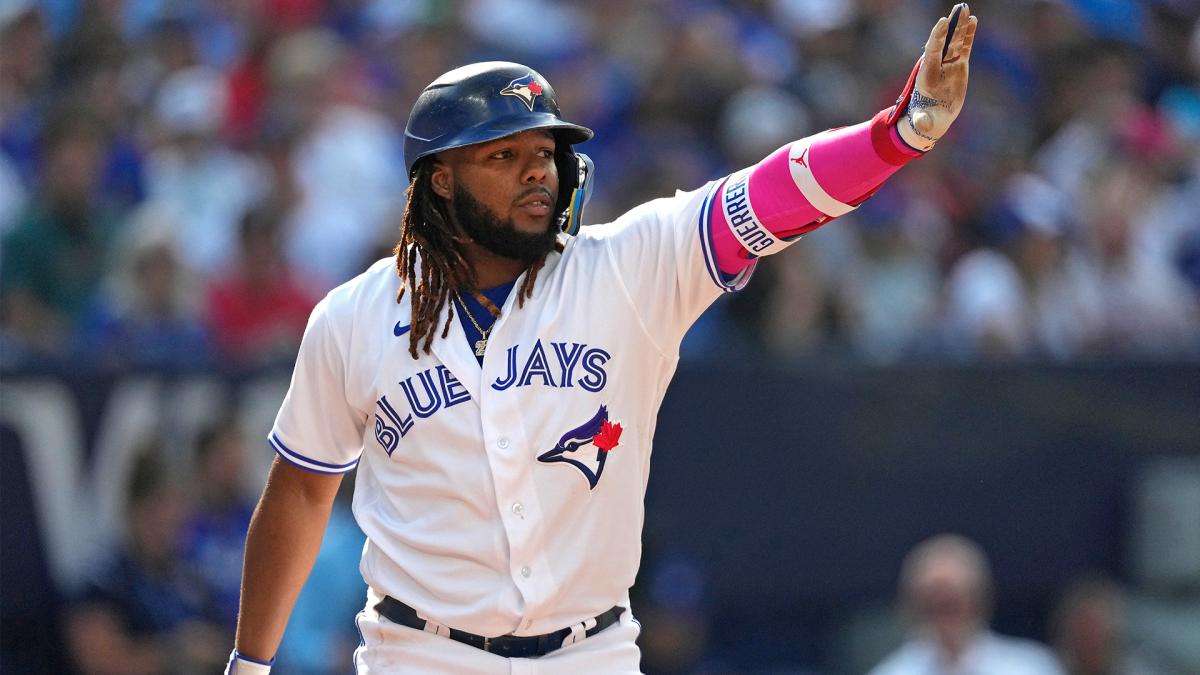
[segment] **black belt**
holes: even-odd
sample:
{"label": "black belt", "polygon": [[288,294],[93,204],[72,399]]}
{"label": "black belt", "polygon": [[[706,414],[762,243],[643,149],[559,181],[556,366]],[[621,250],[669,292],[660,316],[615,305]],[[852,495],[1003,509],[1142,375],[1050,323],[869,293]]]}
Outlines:
{"label": "black belt", "polygon": [[[523,658],[543,656],[562,647],[565,639],[573,632],[569,626],[554,632],[535,636],[521,636],[507,635],[490,638],[450,628],[449,638],[490,653],[506,657]],[[421,618],[413,608],[389,596],[385,596],[375,607],[378,613],[394,623],[424,631],[427,621]],[[585,636],[589,637],[616,623],[626,610],[618,605],[595,617],[595,625],[584,632]]]}

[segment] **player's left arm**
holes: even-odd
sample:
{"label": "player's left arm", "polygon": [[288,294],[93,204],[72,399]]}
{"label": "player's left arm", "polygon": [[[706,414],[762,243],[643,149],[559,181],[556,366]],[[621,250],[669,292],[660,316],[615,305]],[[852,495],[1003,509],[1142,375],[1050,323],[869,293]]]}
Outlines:
{"label": "player's left arm", "polygon": [[958,116],[965,102],[971,51],[978,22],[964,2],[934,25],[924,50],[895,105],[878,113],[870,122],[828,131],[786,145],[754,166],[729,176],[712,203],[712,254],[723,273],[735,276],[756,258],[778,252],[804,234],[858,207],[904,164],[932,149]]}

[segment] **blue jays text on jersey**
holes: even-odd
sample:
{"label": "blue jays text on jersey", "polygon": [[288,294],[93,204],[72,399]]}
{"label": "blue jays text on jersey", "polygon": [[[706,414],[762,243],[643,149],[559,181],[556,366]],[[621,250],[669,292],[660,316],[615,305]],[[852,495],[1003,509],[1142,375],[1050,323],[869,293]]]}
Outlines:
{"label": "blue jays text on jersey", "polygon": [[[506,373],[490,384],[494,390],[503,391],[513,386],[524,387],[536,384],[554,388],[578,386],[588,392],[597,393],[603,390],[608,380],[604,366],[612,357],[608,351],[576,342],[549,342],[553,359],[548,358],[543,342],[537,339],[519,368],[518,359],[523,345],[516,344],[506,350]],[[451,407],[472,399],[461,383],[443,364],[421,371],[398,382],[407,405],[407,415],[397,411],[396,402],[385,395],[377,400],[374,423],[376,439],[389,455],[395,451],[401,439],[415,427],[416,420],[429,418],[442,409]]]}

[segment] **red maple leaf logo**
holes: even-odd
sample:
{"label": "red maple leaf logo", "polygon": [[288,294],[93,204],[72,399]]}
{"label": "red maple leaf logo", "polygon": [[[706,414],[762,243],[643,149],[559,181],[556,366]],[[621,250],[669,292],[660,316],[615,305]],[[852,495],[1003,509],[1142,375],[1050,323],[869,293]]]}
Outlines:
{"label": "red maple leaf logo", "polygon": [[602,451],[606,453],[617,446],[622,432],[622,428],[619,422],[614,424],[606,420],[602,422],[601,431],[593,437],[593,444]]}
{"label": "red maple leaf logo", "polygon": [[536,80],[532,80],[528,86],[528,90],[534,95],[541,95],[543,91],[542,87]]}

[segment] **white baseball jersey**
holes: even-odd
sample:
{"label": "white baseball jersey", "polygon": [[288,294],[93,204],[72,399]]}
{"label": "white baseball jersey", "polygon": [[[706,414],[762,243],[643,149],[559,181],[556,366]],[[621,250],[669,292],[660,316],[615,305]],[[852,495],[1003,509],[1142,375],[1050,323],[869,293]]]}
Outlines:
{"label": "white baseball jersey", "polygon": [[731,280],[719,274],[711,253],[708,212],[718,181],[699,190],[649,202],[609,224],[588,227],[548,259],[522,309],[513,291],[492,331],[481,368],[456,316],[445,339],[439,322],[431,353],[409,354],[410,293],[396,304],[400,282],[391,259],[381,260],[363,274],[331,292],[314,310],[304,337],[289,390],[269,439],[283,459],[311,471],[338,473],[359,466],[353,510],[367,538],[360,569],[371,589],[403,601],[437,623],[482,635],[533,635],[553,631],[626,603],[640,561],[644,498],[657,413],[678,359],[678,347],[689,326],[715,298],[746,283],[753,265]]}

